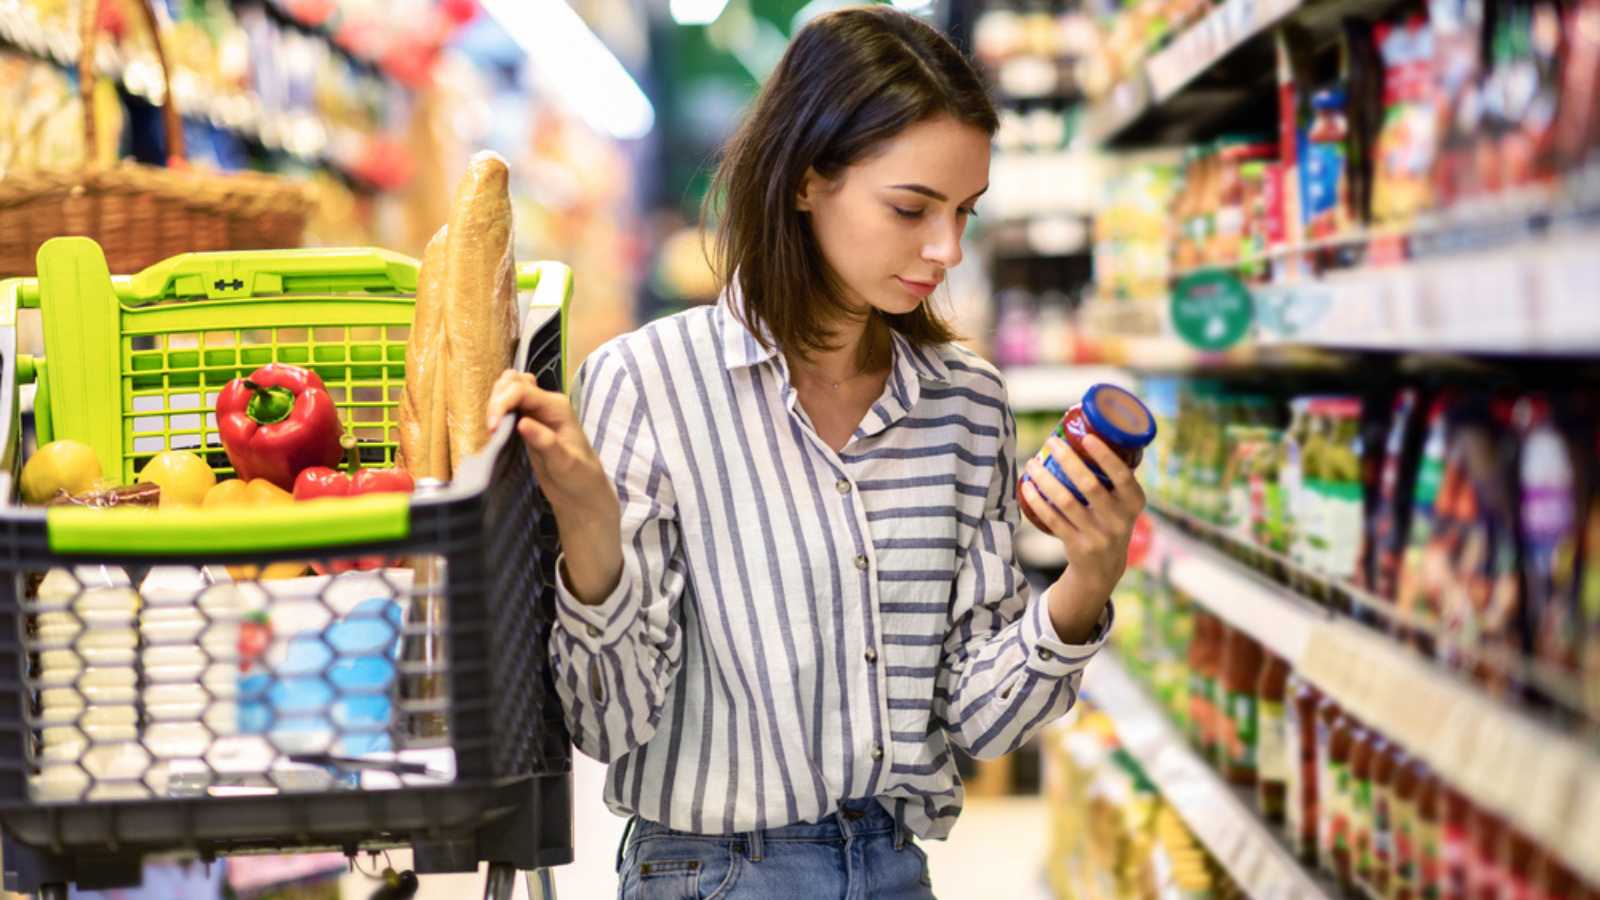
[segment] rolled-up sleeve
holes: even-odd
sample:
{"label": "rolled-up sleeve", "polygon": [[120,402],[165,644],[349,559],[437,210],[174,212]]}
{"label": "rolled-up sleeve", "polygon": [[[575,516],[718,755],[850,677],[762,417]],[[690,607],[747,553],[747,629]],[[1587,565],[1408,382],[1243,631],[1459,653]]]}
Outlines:
{"label": "rolled-up sleeve", "polygon": [[660,453],[636,367],[626,348],[613,344],[596,351],[580,369],[571,390],[578,416],[605,470],[611,475],[620,501],[623,569],[618,586],[600,604],[586,605],[574,595],[565,578],[565,555],[558,564],[556,616],[550,647],[556,686],[574,742],[584,753],[609,763],[643,744],[655,733],[667,692],[682,662],[682,637],[676,609],[686,584],[681,566],[673,563],[679,544],[673,489]]}
{"label": "rolled-up sleeve", "polygon": [[1014,489],[1016,474],[1016,429],[1010,409],[1004,410],[1004,446],[989,486],[984,513],[963,553],[951,596],[951,621],[935,688],[934,711],[952,742],[977,758],[993,758],[1017,749],[1044,725],[1067,712],[1076,701],[1083,670],[1108,637],[1115,612],[1108,602],[1092,638],[1082,645],[1061,641],[1049,616],[1048,591],[1035,596],[1015,560],[1013,538],[1020,515]]}

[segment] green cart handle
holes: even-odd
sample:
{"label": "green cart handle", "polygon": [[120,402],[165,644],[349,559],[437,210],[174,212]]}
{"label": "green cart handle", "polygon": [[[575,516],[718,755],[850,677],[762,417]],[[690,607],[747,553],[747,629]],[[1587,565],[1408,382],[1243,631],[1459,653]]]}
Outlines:
{"label": "green cart handle", "polygon": [[143,508],[104,510],[72,506],[52,507],[45,510],[50,551],[61,554],[155,556],[218,555],[307,549],[307,556],[341,547],[402,540],[410,536],[410,494],[391,493],[304,501],[278,506],[231,509],[157,509]]}

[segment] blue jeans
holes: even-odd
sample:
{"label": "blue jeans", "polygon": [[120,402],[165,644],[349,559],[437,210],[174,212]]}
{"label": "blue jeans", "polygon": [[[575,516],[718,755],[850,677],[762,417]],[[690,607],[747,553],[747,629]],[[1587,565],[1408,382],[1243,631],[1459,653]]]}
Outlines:
{"label": "blue jeans", "polygon": [[926,856],[909,835],[875,798],[842,802],[839,811],[817,822],[729,835],[699,835],[674,831],[634,816],[619,848],[619,900],[848,900],[934,900]]}

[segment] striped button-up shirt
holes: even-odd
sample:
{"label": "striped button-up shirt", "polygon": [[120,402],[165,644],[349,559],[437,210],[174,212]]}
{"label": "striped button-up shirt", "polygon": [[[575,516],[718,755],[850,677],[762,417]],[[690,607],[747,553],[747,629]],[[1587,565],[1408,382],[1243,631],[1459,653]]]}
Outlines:
{"label": "striped button-up shirt", "polygon": [[763,348],[724,302],[651,323],[596,350],[574,378],[573,397],[584,429],[615,484],[622,510],[623,572],[616,590],[597,605],[584,605],[561,583],[551,652],[568,725],[579,749],[610,764],[605,798],[610,809],[693,833],[724,834],[821,819],[847,799],[876,796],[922,838],[946,837],[960,811],[963,795],[951,746],[981,758],[1006,754],[1074,704],[1082,671],[1111,626],[1109,605],[1090,645],[1064,644],[1014,560],[1016,438],[1003,380],[989,363],[957,346],[917,347],[895,334],[893,367],[884,391],[841,452],[821,440],[797,401],[782,354]]}

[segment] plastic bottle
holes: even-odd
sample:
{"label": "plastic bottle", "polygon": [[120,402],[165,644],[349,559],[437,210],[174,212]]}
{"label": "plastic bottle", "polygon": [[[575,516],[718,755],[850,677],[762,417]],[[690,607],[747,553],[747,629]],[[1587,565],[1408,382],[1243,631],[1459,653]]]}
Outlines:
{"label": "plastic bottle", "polygon": [[1284,658],[1269,653],[1257,683],[1257,798],[1263,817],[1271,824],[1282,825],[1286,817],[1288,772],[1299,762],[1289,757],[1288,726],[1286,711],[1290,668]]}
{"label": "plastic bottle", "polygon": [[1288,766],[1286,782],[1287,802],[1285,812],[1286,825],[1289,841],[1299,859],[1308,866],[1316,866],[1318,859],[1318,774],[1317,749],[1318,712],[1321,702],[1320,692],[1309,682],[1293,674],[1288,687],[1290,702],[1285,706],[1286,720],[1285,735]]}

